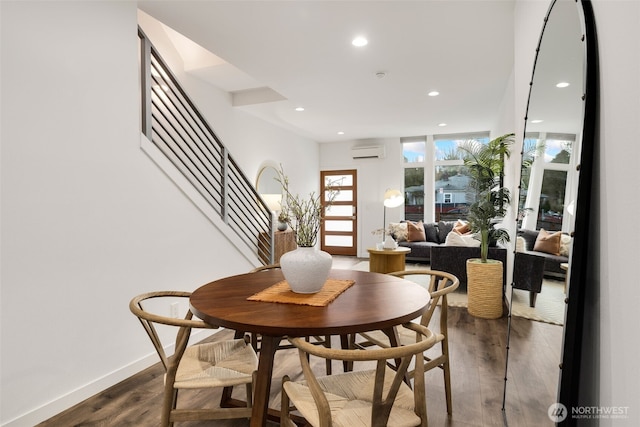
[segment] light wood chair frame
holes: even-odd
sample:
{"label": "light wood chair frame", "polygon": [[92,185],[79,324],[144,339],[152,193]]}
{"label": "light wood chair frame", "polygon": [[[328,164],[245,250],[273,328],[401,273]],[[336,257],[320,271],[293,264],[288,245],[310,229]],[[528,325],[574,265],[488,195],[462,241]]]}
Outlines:
{"label": "light wood chair frame", "polygon": [[[160,298],[189,298],[192,293],[183,291],[156,291],[142,294],[135,297],[130,301],[129,307],[132,313],[137,316],[160,358],[165,371],[164,388],[161,421],[161,426],[172,426],[174,422],[189,421],[198,421],[216,419],[250,418],[252,409],[252,383],[255,372],[246,384],[247,407],[233,408],[191,409],[177,409],[178,389],[174,387],[178,367],[187,347],[192,329],[218,329],[218,327],[210,325],[200,320],[193,320],[193,313],[189,309],[184,318],[173,318],[160,315],[147,311],[143,307],[142,303],[151,299]],[[168,356],[154,324],[159,324],[178,327],[175,342],[175,349],[173,355]],[[248,337],[244,340],[248,343]]]}
{"label": "light wood chair frame", "polygon": [[277,269],[281,269],[281,267],[279,263],[273,263],[275,264],[270,264],[259,266],[250,270],[249,272],[252,273],[268,270]]}
{"label": "light wood chair frame", "polygon": [[[334,349],[316,346],[300,338],[290,338],[289,340],[298,350],[304,377],[318,411],[320,425],[315,427],[327,427],[332,425],[330,404],[311,367],[308,360],[309,355],[352,363],[357,362],[372,361],[376,362],[374,386],[372,392],[372,408],[370,425],[374,427],[386,426],[398,392],[405,378],[406,373],[415,355],[421,354],[443,339],[442,335],[437,335],[422,325],[414,323],[406,323],[401,326],[415,332],[417,337],[415,343],[409,345],[370,350],[364,351],[360,349]],[[424,371],[422,364],[417,364],[413,388],[414,400],[414,411],[421,421],[421,426],[427,426],[427,416]],[[286,390],[290,377],[284,376],[283,383],[281,410],[281,426],[293,427],[297,425],[290,418],[290,411],[295,408],[295,396],[290,396]],[[383,396],[385,380],[385,373],[394,371],[394,378],[386,396]],[[387,360],[401,360],[395,371],[387,369]],[[349,372],[335,375],[330,378],[345,378],[358,372]]]}
{"label": "light wood chair frame", "polygon": [[[460,283],[457,277],[449,273],[430,269],[417,269],[393,272],[387,274],[397,277],[403,277],[413,275],[422,275],[431,276],[428,288],[430,295],[429,307],[421,317],[419,323],[428,328],[436,309],[440,305],[439,318],[439,329],[438,333],[442,335],[441,350],[437,357],[423,355],[424,365],[424,373],[436,367],[442,369],[443,373],[447,412],[450,416],[453,410],[452,403],[451,380],[450,364],[448,340],[448,306],[447,295],[456,290]],[[350,339],[350,347],[363,349],[370,346],[389,347],[389,342],[377,338],[374,334],[366,333],[357,334],[366,340],[358,343],[354,334]],[[407,378],[415,378],[415,370],[407,372]]]}

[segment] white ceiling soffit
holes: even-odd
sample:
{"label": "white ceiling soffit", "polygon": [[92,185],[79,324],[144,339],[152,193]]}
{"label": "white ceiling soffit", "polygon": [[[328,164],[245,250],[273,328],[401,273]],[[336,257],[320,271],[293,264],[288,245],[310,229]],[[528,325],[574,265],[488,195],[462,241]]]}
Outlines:
{"label": "white ceiling soffit", "polygon": [[[235,106],[319,142],[465,132],[488,130],[496,121],[513,68],[513,0],[407,1],[185,1],[138,1],[140,9],[189,39],[185,41],[174,35],[169,36],[179,50],[189,72],[232,94]],[[358,49],[350,44],[356,35],[364,35],[370,41],[367,46]],[[188,45],[195,42],[208,53],[197,52]],[[437,97],[426,96],[431,89],[441,92]],[[304,107],[304,112],[295,111],[295,107]],[[383,79],[375,75],[384,72]]]}
{"label": "white ceiling soffit", "polygon": [[232,106],[241,106],[286,100],[286,98],[269,88],[261,87],[259,82],[237,68],[218,57],[193,41],[164,24],[159,23],[181,57],[185,71],[232,94]]}
{"label": "white ceiling soffit", "polygon": [[183,60],[184,70],[200,78],[213,84],[217,87],[226,91],[231,92],[259,87],[260,83],[256,80],[236,67],[230,64],[193,41],[170,27],[161,23],[161,24],[169,39]]}

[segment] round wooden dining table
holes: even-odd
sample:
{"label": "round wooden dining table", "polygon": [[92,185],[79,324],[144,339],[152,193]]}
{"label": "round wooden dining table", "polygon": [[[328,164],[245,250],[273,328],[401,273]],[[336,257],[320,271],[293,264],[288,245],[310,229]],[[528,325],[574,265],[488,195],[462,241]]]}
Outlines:
{"label": "round wooden dining table", "polygon": [[346,289],[325,306],[314,306],[286,303],[251,301],[248,298],[284,280],[281,270],[270,270],[227,277],[209,283],[195,290],[190,297],[191,310],[198,317],[209,324],[224,327],[240,332],[258,333],[262,336],[256,380],[254,386],[254,399],[250,426],[264,426],[267,420],[269,397],[275,352],[283,337],[338,335],[344,337],[349,334],[374,330],[392,331],[393,327],[420,317],[427,305],[430,297],[428,291],[418,284],[396,277],[384,274],[351,270],[334,269],[330,271],[329,279],[342,280],[353,280],[354,284]]}

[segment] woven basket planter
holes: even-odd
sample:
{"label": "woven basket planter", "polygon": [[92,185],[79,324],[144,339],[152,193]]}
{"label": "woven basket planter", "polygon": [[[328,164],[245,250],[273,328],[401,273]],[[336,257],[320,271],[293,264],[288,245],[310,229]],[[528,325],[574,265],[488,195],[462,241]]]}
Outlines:
{"label": "woven basket planter", "polygon": [[478,259],[468,259],[466,263],[467,275],[468,311],[472,316],[488,319],[493,319],[500,318],[503,313],[502,299],[503,279],[503,265],[501,261],[488,259],[487,263],[483,263]]}

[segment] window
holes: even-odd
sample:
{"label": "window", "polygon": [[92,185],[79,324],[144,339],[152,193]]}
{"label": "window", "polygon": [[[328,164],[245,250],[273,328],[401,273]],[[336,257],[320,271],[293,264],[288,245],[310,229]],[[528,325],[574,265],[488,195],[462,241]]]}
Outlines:
{"label": "window", "polygon": [[568,194],[567,189],[572,187],[568,184],[575,178],[575,167],[570,166],[573,164],[572,149],[576,138],[573,134],[532,133],[525,136],[522,177],[519,206],[519,219],[523,228],[536,229],[543,228],[550,231],[569,230],[571,225],[564,221],[568,207],[575,198],[575,194]]}
{"label": "window", "polygon": [[403,146],[403,153],[404,163],[424,163],[425,157],[425,144],[426,140],[423,136],[418,138],[406,138],[402,140]]}
{"label": "window", "polygon": [[486,144],[489,140],[489,132],[480,132],[479,133],[427,136],[420,137],[402,138],[404,163],[405,189],[405,218],[414,221],[422,220],[428,221],[465,219],[471,201],[467,190],[470,179],[458,146],[466,141],[475,140]]}
{"label": "window", "polygon": [[481,133],[446,135],[434,135],[435,157],[435,189],[436,193],[435,208],[435,221],[466,219],[469,205],[474,201],[468,189],[470,180],[468,171],[464,164],[462,153],[457,149],[460,145],[468,141],[473,140],[486,144],[489,140],[489,133]]}
{"label": "window", "polygon": [[405,194],[404,215],[405,219],[416,222],[424,219],[425,193],[424,189],[425,179],[425,149],[426,141],[425,137],[420,137],[416,138],[406,138],[402,140],[404,165],[404,196]]}

